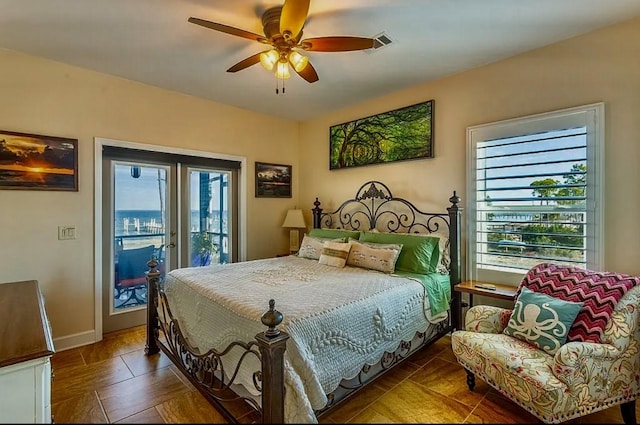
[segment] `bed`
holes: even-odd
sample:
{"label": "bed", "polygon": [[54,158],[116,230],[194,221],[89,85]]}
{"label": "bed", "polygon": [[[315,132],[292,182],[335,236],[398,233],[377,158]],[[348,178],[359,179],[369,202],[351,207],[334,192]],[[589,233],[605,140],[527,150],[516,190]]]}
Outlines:
{"label": "bed", "polygon": [[231,422],[294,423],[315,423],[335,407],[356,394],[365,386],[419,350],[459,327],[460,297],[452,287],[460,281],[460,229],[462,209],[454,191],[446,212],[432,213],[422,212],[406,199],[394,197],[388,187],[380,181],[368,181],[360,187],[353,198],[345,201],[334,211],[324,212],[317,197],[313,209],[313,229],[305,236],[297,255],[203,267],[171,270],[162,280],[155,258],[148,262],[148,309],[146,355],[153,355],[162,350],[203,395]]}

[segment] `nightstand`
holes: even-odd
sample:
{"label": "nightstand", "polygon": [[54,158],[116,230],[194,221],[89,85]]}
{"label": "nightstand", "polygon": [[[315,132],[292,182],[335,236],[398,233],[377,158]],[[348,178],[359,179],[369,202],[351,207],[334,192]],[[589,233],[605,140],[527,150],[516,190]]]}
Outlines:
{"label": "nightstand", "polygon": [[516,286],[512,286],[478,281],[464,281],[454,286],[454,289],[459,292],[470,293],[469,297],[470,305],[473,306],[473,295],[480,295],[493,298],[513,301],[515,298]]}
{"label": "nightstand", "polygon": [[[514,301],[517,288],[516,286],[505,285],[479,281],[464,281],[454,286],[455,291],[469,294],[469,308],[473,306],[473,295],[479,295],[492,298],[510,301]],[[464,322],[464,318],[462,314],[462,308],[460,312],[459,322],[462,326]]]}

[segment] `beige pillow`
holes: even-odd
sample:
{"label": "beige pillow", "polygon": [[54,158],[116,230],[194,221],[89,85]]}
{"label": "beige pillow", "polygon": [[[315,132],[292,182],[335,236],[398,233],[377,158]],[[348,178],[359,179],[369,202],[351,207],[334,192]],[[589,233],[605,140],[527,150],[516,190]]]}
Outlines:
{"label": "beige pillow", "polygon": [[300,257],[318,260],[320,257],[324,242],[329,241],[345,242],[345,238],[332,238],[316,237],[305,234],[303,238],[302,242],[297,255]]}
{"label": "beige pillow", "polygon": [[[436,272],[443,274],[448,274],[451,262],[450,256],[449,237],[448,233],[442,232],[434,232],[432,233],[410,233],[411,235],[418,236],[436,237],[439,238],[439,260],[438,264],[436,268]],[[377,229],[372,229],[368,231],[371,233],[384,233],[386,232],[381,232]]]}
{"label": "beige pillow", "polygon": [[395,265],[402,248],[402,244],[381,244],[351,240],[351,247],[347,261],[347,265],[390,273],[394,272]]}
{"label": "beige pillow", "polygon": [[350,242],[342,242],[326,241],[323,245],[322,251],[319,259],[319,263],[335,267],[345,267],[351,246]]}

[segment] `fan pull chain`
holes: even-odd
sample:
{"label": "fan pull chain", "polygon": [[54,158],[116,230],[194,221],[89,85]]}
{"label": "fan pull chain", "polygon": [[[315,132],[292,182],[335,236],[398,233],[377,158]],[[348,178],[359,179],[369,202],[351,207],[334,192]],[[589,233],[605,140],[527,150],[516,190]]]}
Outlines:
{"label": "fan pull chain", "polygon": [[[276,94],[279,94],[279,83],[280,79],[278,78],[276,78]],[[285,79],[283,77],[282,80],[282,94],[286,93],[285,92],[285,82],[284,84]]]}

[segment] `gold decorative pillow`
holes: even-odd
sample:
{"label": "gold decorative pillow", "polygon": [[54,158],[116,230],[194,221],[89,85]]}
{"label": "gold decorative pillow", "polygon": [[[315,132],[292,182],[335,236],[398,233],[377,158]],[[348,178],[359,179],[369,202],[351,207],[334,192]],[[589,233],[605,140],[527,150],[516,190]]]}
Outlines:
{"label": "gold decorative pillow", "polygon": [[319,259],[321,254],[324,242],[328,241],[332,241],[345,242],[345,238],[329,238],[310,236],[305,234],[298,252],[298,257],[307,258],[317,260]]}
{"label": "gold decorative pillow", "polygon": [[326,241],[323,245],[322,251],[319,259],[319,263],[335,267],[341,267],[339,268],[345,267],[351,246],[350,242],[342,242]]}
{"label": "gold decorative pillow", "polygon": [[394,272],[396,262],[402,249],[402,244],[381,244],[351,240],[351,249],[347,261],[347,265],[390,273]]}

